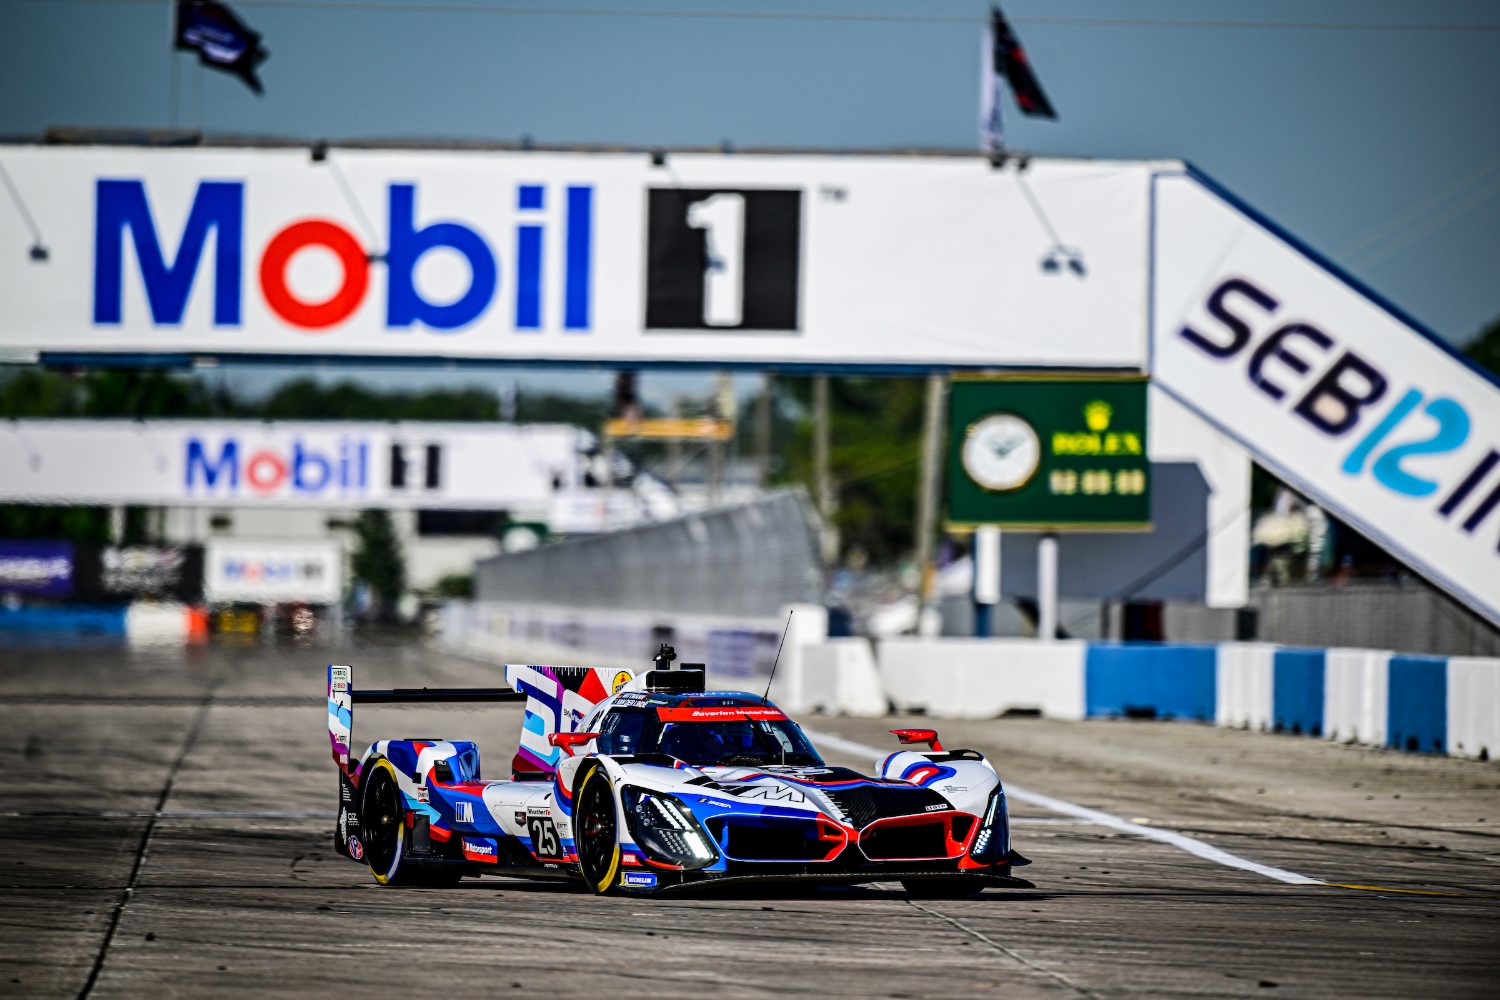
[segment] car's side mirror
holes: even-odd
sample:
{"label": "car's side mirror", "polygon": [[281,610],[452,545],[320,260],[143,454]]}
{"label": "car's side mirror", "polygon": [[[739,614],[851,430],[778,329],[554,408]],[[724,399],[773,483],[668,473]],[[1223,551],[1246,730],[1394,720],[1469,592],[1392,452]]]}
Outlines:
{"label": "car's side mirror", "polygon": [[927,743],[933,751],[943,752],[937,731],[932,729],[895,729],[890,731],[903,744]]}
{"label": "car's side mirror", "polygon": [[561,747],[567,756],[571,757],[575,755],[575,748],[591,741],[603,734],[596,732],[559,733],[555,732],[548,736],[548,743],[555,747]]}

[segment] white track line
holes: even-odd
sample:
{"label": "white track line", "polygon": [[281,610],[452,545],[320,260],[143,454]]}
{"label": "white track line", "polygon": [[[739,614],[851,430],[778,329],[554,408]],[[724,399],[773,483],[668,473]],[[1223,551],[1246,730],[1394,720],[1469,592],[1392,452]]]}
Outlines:
{"label": "white track line", "polygon": [[[1325,885],[1324,881],[1243,858],[1186,835],[1130,822],[1114,815],[1021,788],[1007,782],[1005,788],[1006,796],[1084,821],[1173,846],[1190,854],[1225,866],[1249,871],[1280,882],[1297,885]],[[807,730],[809,737],[831,749],[851,754],[869,755],[877,759],[889,752],[833,735]]]}

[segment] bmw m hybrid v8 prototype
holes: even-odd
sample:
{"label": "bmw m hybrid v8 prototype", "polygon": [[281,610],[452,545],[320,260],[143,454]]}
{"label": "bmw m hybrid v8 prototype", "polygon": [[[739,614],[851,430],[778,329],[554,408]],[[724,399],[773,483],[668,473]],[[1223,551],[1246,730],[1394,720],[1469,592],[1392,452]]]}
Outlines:
{"label": "bmw m hybrid v8 prototype", "polygon": [[[507,665],[511,689],[357,691],[348,665],[327,668],[328,728],[341,788],[335,847],[344,856],[367,865],[379,884],[455,885],[461,877],[487,874],[575,880],[593,892],[654,893],[695,886],[767,879],[841,884],[899,880],[913,896],[969,895],[989,886],[1030,887],[1011,870],[1028,862],[1011,847],[1004,789],[991,763],[974,750],[944,750],[933,730],[893,730],[903,744],[928,747],[898,750],[877,761],[873,777],[826,764],[798,725],[761,695],[705,690],[702,669],[624,671],[602,668]],[[485,780],[473,741],[437,738],[377,740],[355,760],[351,754],[352,707],[357,703],[507,701],[526,699],[521,735],[508,780]]]}

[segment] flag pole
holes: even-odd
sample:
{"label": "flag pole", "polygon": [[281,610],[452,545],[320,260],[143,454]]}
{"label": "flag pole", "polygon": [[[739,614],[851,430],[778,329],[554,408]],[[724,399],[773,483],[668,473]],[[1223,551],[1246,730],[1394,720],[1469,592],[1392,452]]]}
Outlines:
{"label": "flag pole", "polygon": [[176,0],[165,0],[168,14],[169,38],[168,52],[169,66],[169,127],[173,129],[177,128],[178,110],[178,62],[175,51],[176,37]]}

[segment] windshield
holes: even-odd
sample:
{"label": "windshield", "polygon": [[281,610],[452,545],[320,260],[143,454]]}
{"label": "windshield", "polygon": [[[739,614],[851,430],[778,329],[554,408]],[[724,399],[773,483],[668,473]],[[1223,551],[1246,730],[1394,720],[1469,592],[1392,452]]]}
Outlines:
{"label": "windshield", "polygon": [[[823,761],[798,726],[778,711],[747,707],[747,712],[776,716],[750,719],[743,716],[694,721],[663,720],[658,710],[647,708],[619,708],[608,713],[600,728],[599,752],[613,754],[664,753],[694,766],[753,765],[823,766]],[[726,707],[717,714],[735,715],[733,709]]]}

